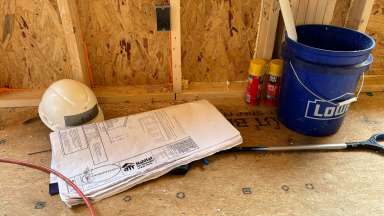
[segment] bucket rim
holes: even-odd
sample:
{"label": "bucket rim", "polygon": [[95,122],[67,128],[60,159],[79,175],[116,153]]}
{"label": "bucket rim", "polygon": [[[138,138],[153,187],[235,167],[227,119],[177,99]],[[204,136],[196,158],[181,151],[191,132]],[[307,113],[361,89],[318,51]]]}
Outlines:
{"label": "bucket rim", "polygon": [[297,44],[304,47],[304,48],[311,49],[314,51],[319,52],[326,52],[329,54],[333,53],[334,54],[342,54],[340,53],[347,54],[351,54],[360,52],[363,56],[364,55],[374,49],[376,45],[376,40],[375,42],[374,38],[367,34],[353,29],[333,25],[315,24],[303,24],[301,25],[297,25],[296,28],[306,26],[319,26],[333,28],[341,29],[359,34],[365,37],[372,42],[372,44],[369,48],[358,50],[349,51],[347,50],[332,50],[324,49],[313,47],[297,41],[295,41],[288,37],[286,32],[285,31],[286,36],[286,40],[293,44]]}

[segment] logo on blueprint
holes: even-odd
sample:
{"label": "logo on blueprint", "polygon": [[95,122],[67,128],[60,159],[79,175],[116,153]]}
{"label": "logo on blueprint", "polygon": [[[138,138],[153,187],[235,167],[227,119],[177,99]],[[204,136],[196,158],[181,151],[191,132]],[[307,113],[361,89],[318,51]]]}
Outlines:
{"label": "logo on blueprint", "polygon": [[154,163],[154,159],[151,155],[150,157],[145,158],[137,162],[136,163],[137,168],[139,169],[144,168],[148,166],[153,164]]}
{"label": "logo on blueprint", "polygon": [[125,163],[122,167],[123,171],[126,172],[132,171],[135,170],[135,164],[133,163]]}
{"label": "logo on blueprint", "polygon": [[[317,99],[313,101],[308,101],[307,104],[305,115],[306,118],[320,120],[326,120],[337,119],[343,117],[348,110],[350,105],[351,104],[336,105],[332,104],[327,101]],[[342,96],[331,100],[332,102],[336,100],[337,99],[338,101],[342,101],[342,98],[346,98],[346,96],[350,94],[346,94]]]}

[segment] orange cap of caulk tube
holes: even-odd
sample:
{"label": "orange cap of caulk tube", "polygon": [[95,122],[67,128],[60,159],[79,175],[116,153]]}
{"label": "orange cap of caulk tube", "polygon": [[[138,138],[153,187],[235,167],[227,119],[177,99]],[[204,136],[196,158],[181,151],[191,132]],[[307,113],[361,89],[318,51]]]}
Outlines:
{"label": "orange cap of caulk tube", "polygon": [[251,60],[249,70],[249,74],[253,76],[262,76],[264,74],[265,70],[266,60],[260,58],[256,58]]}
{"label": "orange cap of caulk tube", "polygon": [[272,61],[271,59],[269,66],[269,70],[268,74],[278,77],[280,77],[282,75],[283,65],[283,61],[280,59],[273,59]]}

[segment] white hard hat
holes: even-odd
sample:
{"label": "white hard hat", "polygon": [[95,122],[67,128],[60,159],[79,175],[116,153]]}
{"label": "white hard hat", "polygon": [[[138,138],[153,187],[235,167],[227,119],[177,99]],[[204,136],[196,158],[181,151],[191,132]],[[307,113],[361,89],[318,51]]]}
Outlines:
{"label": "white hard hat", "polygon": [[67,79],[63,79],[52,84],[45,92],[39,105],[38,111],[41,119],[47,127],[54,131],[84,124],[102,121],[104,120],[103,113],[98,104],[96,96],[90,88],[82,83],[74,80]]}

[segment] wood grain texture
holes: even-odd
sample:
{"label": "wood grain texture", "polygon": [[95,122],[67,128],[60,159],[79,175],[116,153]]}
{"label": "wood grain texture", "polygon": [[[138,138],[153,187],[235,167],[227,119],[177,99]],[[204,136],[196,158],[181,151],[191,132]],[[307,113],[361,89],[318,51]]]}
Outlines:
{"label": "wood grain texture", "polygon": [[259,19],[259,24],[258,31],[253,58],[271,59],[272,57],[274,47],[279,18],[280,10],[279,0],[263,0],[261,7],[261,13]]}
{"label": "wood grain texture", "polygon": [[63,31],[60,18],[58,14],[56,2],[53,0],[2,0],[0,4],[0,87],[19,88],[42,88],[46,87],[53,81],[64,78],[72,78],[68,57],[66,44],[63,35]]}
{"label": "wood grain texture", "polygon": [[384,0],[376,0],[374,3],[373,7],[366,31],[370,35],[375,39],[376,43],[376,47],[373,52],[374,57],[374,61],[371,67],[369,74],[376,75],[383,75],[384,77]]}
{"label": "wood grain texture", "polygon": [[[126,86],[122,87],[102,87],[92,88],[98,98],[98,102],[102,104],[131,103],[143,103],[165,101],[172,103],[178,101],[191,101],[201,99],[206,99],[210,100],[215,99],[243,99],[245,90],[247,85],[247,81],[237,81],[233,82],[194,82],[188,83],[188,87],[179,93],[170,92],[169,89],[161,85]],[[0,108],[31,107],[35,107],[40,103],[41,97],[44,91],[40,90],[24,90],[2,91],[0,90]],[[384,75],[370,75],[365,77],[365,80],[362,92],[384,92]]]}
{"label": "wood grain texture", "polygon": [[366,30],[371,13],[374,1],[375,0],[352,0],[351,2],[351,6],[348,14],[346,24],[345,26],[349,28],[355,29],[361,32],[365,32]]}
{"label": "wood grain texture", "polygon": [[333,25],[339,26],[343,26],[345,25],[348,13],[351,3],[352,0],[337,0],[336,3],[334,12],[333,17],[331,23]]}
{"label": "wood grain texture", "polygon": [[[156,32],[154,4],[166,3],[166,0],[145,0],[139,1],[117,0],[78,0],[81,23],[86,41],[96,84],[100,86],[155,85],[159,84],[166,86],[171,82],[170,71],[169,33]],[[253,54],[261,8],[261,0],[181,0],[182,19],[182,66],[183,78],[191,81],[212,82],[242,80],[246,78],[249,60]],[[0,6],[0,87],[43,89],[53,81],[64,78],[73,78],[63,31],[56,0],[2,0]],[[375,59],[370,74],[376,75],[384,74],[383,25],[383,0],[375,0],[367,30],[376,40],[377,46],[374,52]],[[332,21],[336,25],[344,25],[351,0],[337,0]],[[308,2],[308,0],[291,0],[292,4],[297,5],[294,11],[298,11],[298,2]],[[318,5],[324,5],[323,1],[317,1]],[[323,9],[315,11],[321,14]]]}
{"label": "wood grain texture", "polygon": [[[164,176],[102,201],[95,203],[96,210],[101,215],[126,216],[130,215],[147,216],[166,216],[170,215],[201,216],[241,215],[246,216],[263,215],[331,215],[335,216],[354,215],[384,215],[382,196],[384,192],[384,161],[382,155],[368,151],[337,151],[331,152],[282,153],[255,154],[251,153],[222,154],[209,157],[209,165],[205,166],[200,162],[196,162],[190,172],[185,176]],[[261,107],[249,107],[240,100],[218,100],[212,101],[223,114],[237,126],[243,136],[246,146],[263,145],[273,146],[280,145],[318,143],[335,143],[364,140],[374,133],[381,131],[384,126],[384,108],[377,105],[384,103],[384,93],[378,93],[371,97],[363,95],[357,104],[352,106],[339,132],[333,136],[321,138],[306,137],[289,130],[277,122],[275,110]],[[48,196],[49,175],[25,168],[0,164],[0,176],[3,180],[0,185],[0,212],[5,215],[37,215],[41,216],[64,215],[87,215],[87,209],[83,206],[70,209],[63,204],[58,196]],[[15,158],[49,166],[50,162],[50,152],[32,155],[27,154],[51,148],[48,137],[50,131],[38,120],[31,121],[37,114],[37,110],[32,108],[0,109],[0,138],[8,140],[0,146],[0,157]],[[147,111],[171,105],[171,103],[108,104],[102,106],[106,119]],[[35,208],[36,202],[46,202],[45,207],[40,209]],[[175,198],[178,191],[186,194],[184,199]],[[251,188],[251,194],[242,194],[242,188]]]}
{"label": "wood grain texture", "polygon": [[181,57],[182,59],[181,52],[182,43],[181,36],[181,5],[180,0],[170,0],[171,14],[171,45],[172,51],[171,49],[172,55],[172,81],[173,91],[176,92],[181,92],[182,90],[182,66]]}
{"label": "wood grain texture", "polygon": [[57,0],[57,2],[64,32],[64,36],[66,41],[69,58],[71,66],[71,71],[74,79],[84,83],[89,86],[91,86],[91,71],[89,71],[88,56],[86,50],[85,42],[83,37],[83,33],[80,25],[80,21],[78,13],[78,8],[75,0]]}
{"label": "wood grain texture", "polygon": [[155,4],[165,3],[165,0],[142,0],[138,1],[122,0],[79,0],[78,2],[81,21],[85,39],[87,44],[90,62],[92,66],[95,85],[102,85],[106,86],[119,85],[165,84],[169,82],[169,32],[157,32],[155,10]]}
{"label": "wood grain texture", "polygon": [[[97,97],[99,103],[130,103],[134,102],[138,103],[142,102],[167,101],[173,101],[175,98],[175,94],[169,91],[169,89],[161,85],[143,85],[145,86],[102,87],[97,87],[92,89]],[[44,90],[14,90],[10,91],[0,92],[0,107],[33,107],[38,106],[41,100]]]}
{"label": "wood grain texture", "polygon": [[260,12],[261,0],[203,0],[199,1],[193,0],[184,0],[180,2],[182,7],[181,13],[182,27],[182,64],[183,78],[192,81],[209,81],[207,82],[242,80],[246,79],[249,61],[252,57],[257,33]]}
{"label": "wood grain texture", "polygon": [[[338,1],[345,1],[343,0],[290,0],[291,9],[295,20],[295,25],[314,24],[330,24],[333,18],[334,14],[336,14],[335,8]],[[285,40],[285,28],[284,21],[281,17],[278,24],[277,33],[277,39],[275,43],[274,53],[274,57],[279,58],[282,56],[281,52],[282,46]]]}
{"label": "wood grain texture", "polygon": [[[334,10],[337,0],[291,0],[291,6],[295,19],[296,25],[309,24],[328,24],[330,23],[335,12]],[[343,0],[338,0],[341,1]]]}

